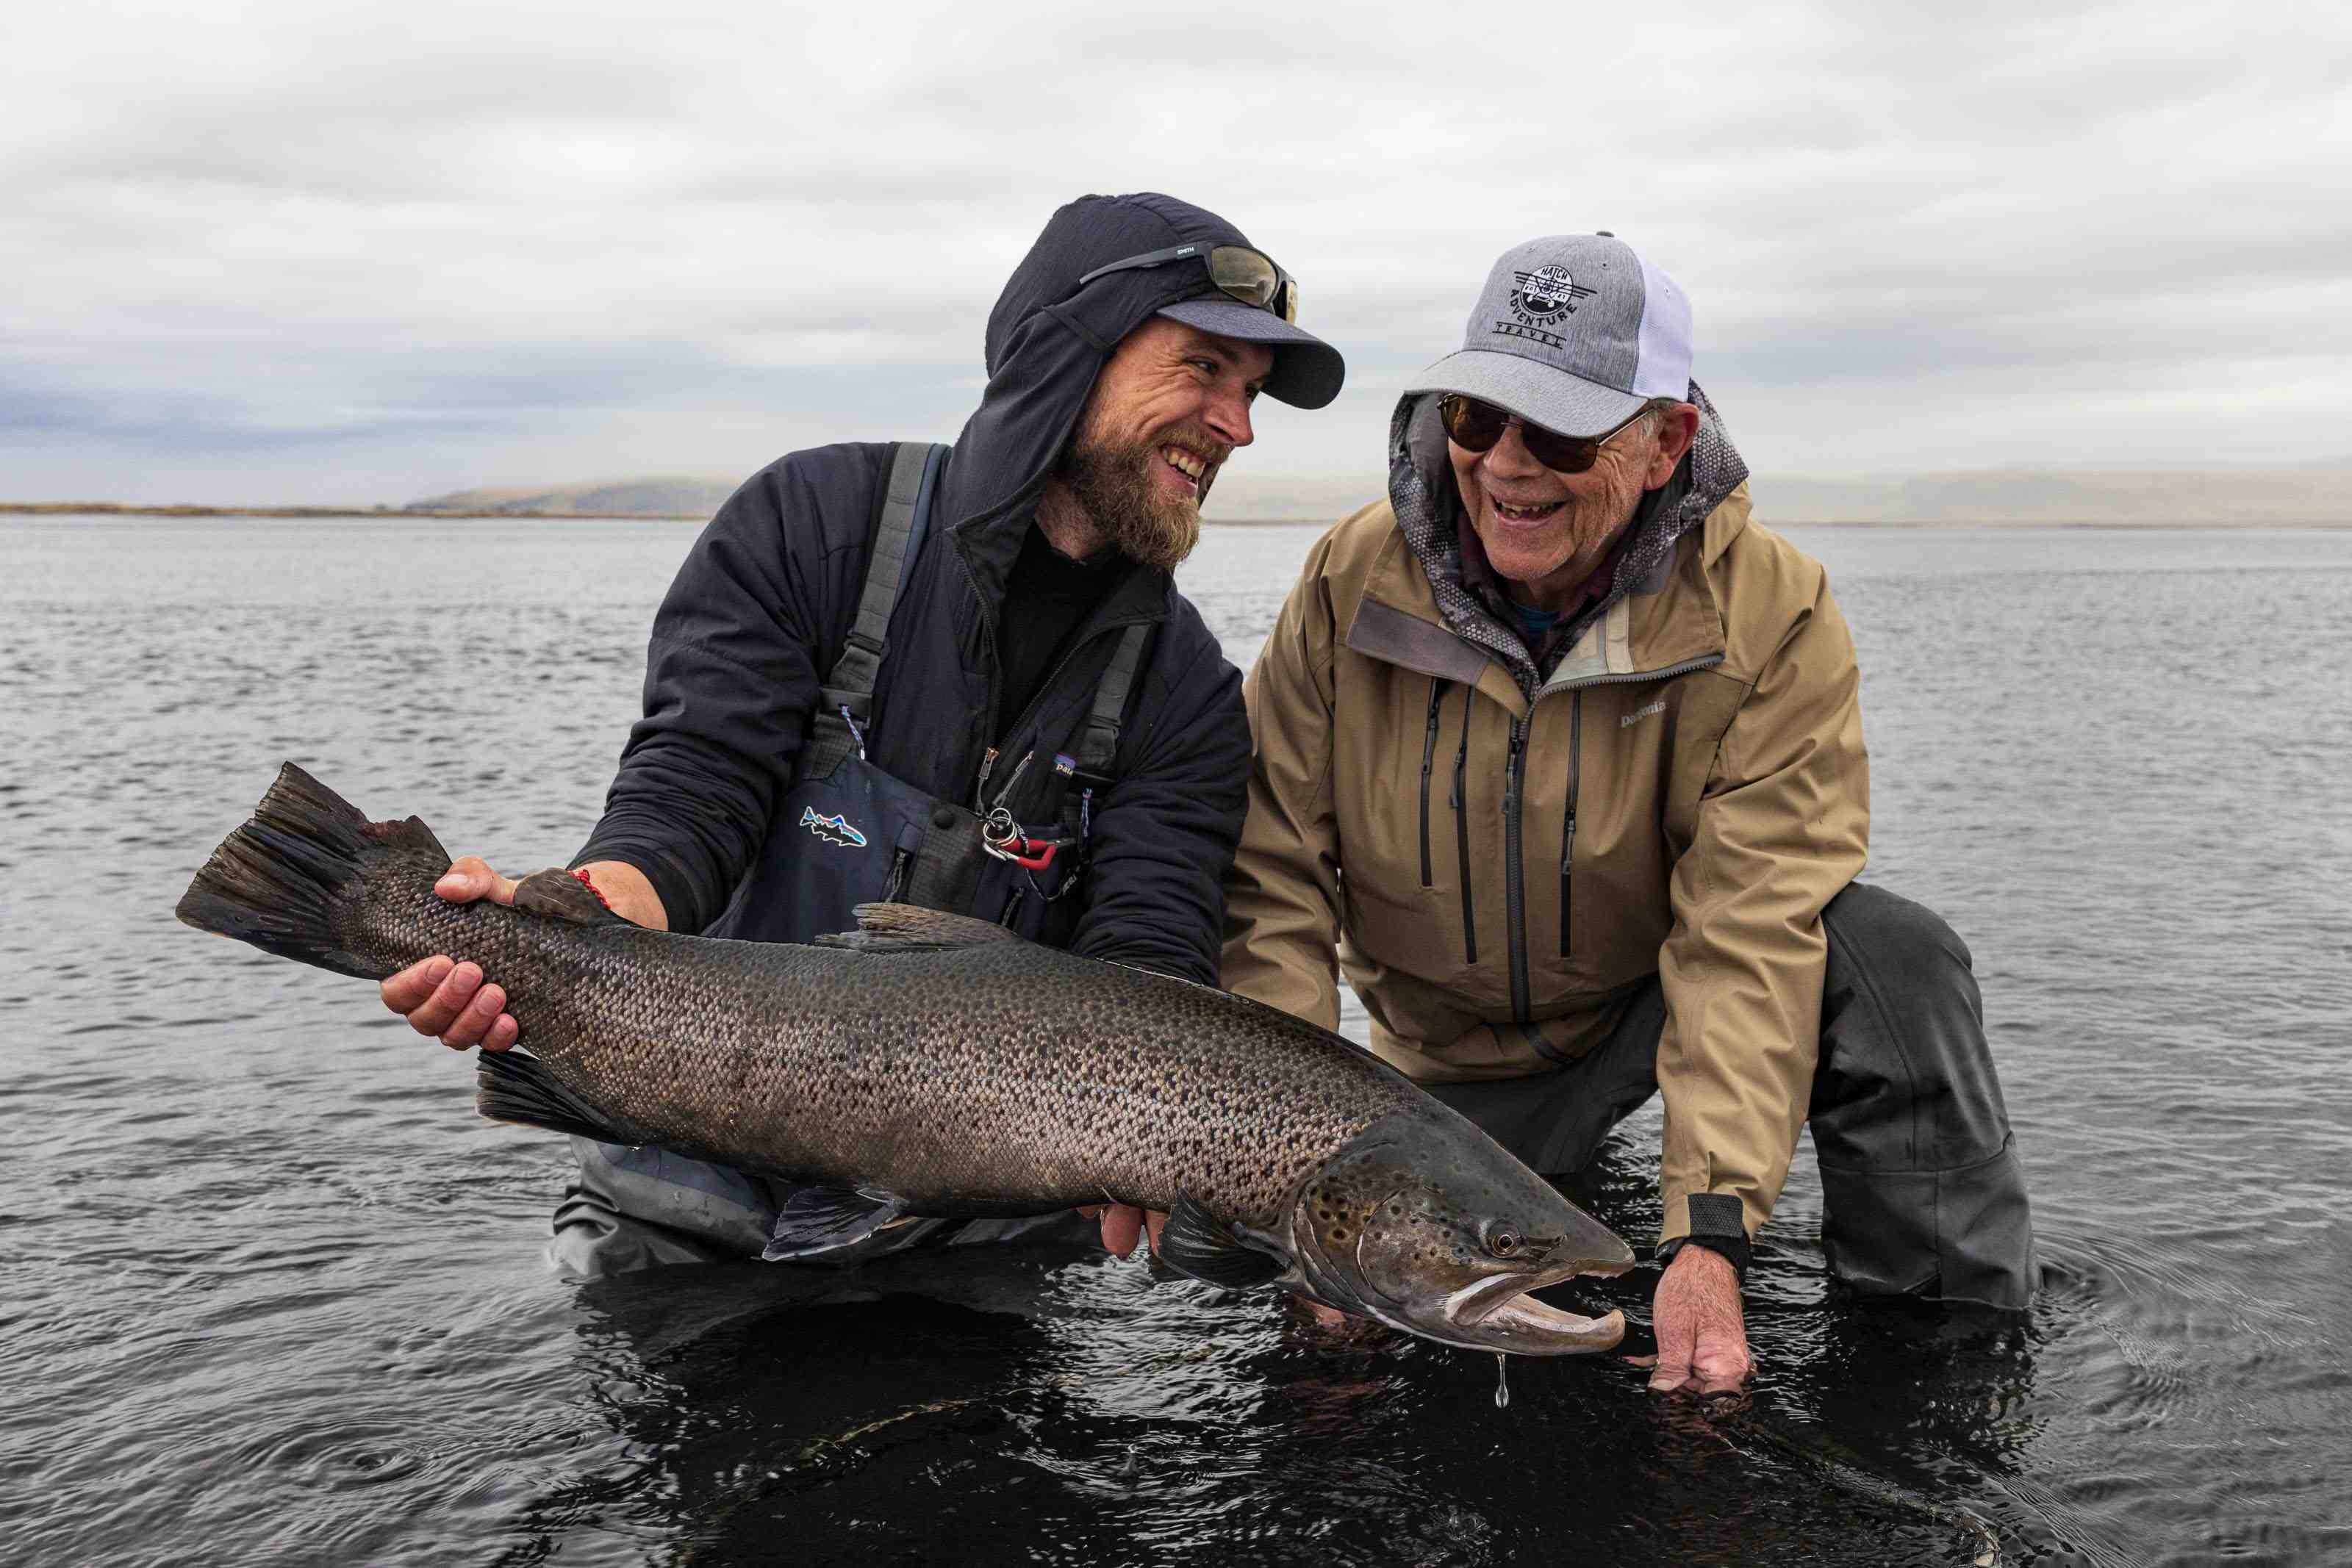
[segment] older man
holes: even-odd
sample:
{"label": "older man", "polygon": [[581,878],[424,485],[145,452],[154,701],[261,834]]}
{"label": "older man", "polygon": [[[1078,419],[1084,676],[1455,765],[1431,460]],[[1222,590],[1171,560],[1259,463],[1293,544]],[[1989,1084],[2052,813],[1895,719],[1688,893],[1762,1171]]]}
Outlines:
{"label": "older man", "polygon": [[1691,313],[1673,280],[1622,242],[1606,235],[1536,239],[1502,256],[1472,312],[1464,350],[1432,367],[1399,403],[1391,430],[1389,499],[1343,520],[1317,545],[1247,684],[1255,748],[1247,825],[1229,883],[1226,986],[1332,1027],[1341,967],[1370,1013],[1372,1048],[1545,1173],[1586,1164],[1614,1121],[1657,1092],[1665,1100],[1655,1388],[1733,1389],[1749,1374],[1738,1285],[1810,1115],[1825,1186],[1824,1245],[1832,1271],[1864,1291],[2023,1304],[2036,1280],[2024,1186],[1984,1041],[1967,950],[1931,913],[1853,880],[1866,859],[1867,782],[1853,650],[1820,566],[1750,520],[1745,467],[1691,374]]}
{"label": "older man", "polygon": [[[1249,743],[1236,674],[1170,575],[1198,538],[1199,502],[1233,451],[1252,442],[1251,403],[1260,391],[1304,408],[1327,405],[1342,384],[1340,355],[1295,325],[1297,287],[1217,214],[1160,194],[1082,197],[1056,213],[1003,290],[986,328],[987,392],[953,448],[843,444],[791,454],[754,476],[724,506],[690,552],[654,623],[643,716],[631,734],[603,819],[573,863],[613,909],[641,925],[789,942],[855,927],[854,904],[893,899],[981,916],[1076,953],[1214,984],[1223,873],[1240,828]],[[772,1241],[802,1250],[856,1218],[770,1180],[666,1154],[576,1142],[583,1169],[556,1217],[558,1261],[580,1275],[761,1251]],[[507,1049],[519,1033],[496,978],[442,956],[384,982],[385,1003],[449,1045]],[[1038,1221],[921,1221],[858,1249],[1003,1236]],[[513,884],[468,859],[443,880],[444,897],[511,899]],[[887,300],[887,279],[867,279],[844,294],[849,310]]]}

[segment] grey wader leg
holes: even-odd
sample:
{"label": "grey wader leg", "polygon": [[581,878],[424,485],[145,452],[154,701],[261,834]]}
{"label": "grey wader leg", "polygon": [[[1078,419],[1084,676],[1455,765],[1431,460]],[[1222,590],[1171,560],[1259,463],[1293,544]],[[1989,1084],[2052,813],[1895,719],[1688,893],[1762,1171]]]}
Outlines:
{"label": "grey wader leg", "polygon": [[653,1148],[635,1149],[574,1137],[570,1140],[580,1163],[579,1176],[568,1185],[553,1217],[552,1262],[569,1279],[595,1279],[661,1265],[759,1258],[778,1212],[770,1184],[763,1178]]}
{"label": "grey wader leg", "polygon": [[[2023,1180],[1982,1027],[1981,1003],[1967,949],[1941,919],[1916,903],[1859,883],[1843,890],[1823,912],[1828,947],[1821,1051],[1809,1112],[1824,1192],[1823,1249],[1832,1273],[1862,1294],[1971,1301],[2012,1309],[2028,1305],[2040,1280]],[[1635,995],[1620,1024],[1601,1046],[1559,1071],[1533,1078],[1424,1086],[1538,1172],[1562,1175],[1588,1164],[1612,1125],[1655,1092],[1654,1062],[1664,1015],[1662,990],[1654,981]]]}
{"label": "grey wader leg", "polygon": [[1822,915],[1828,940],[1822,1043],[1810,1113],[1824,1194],[1823,1247],[1832,1272],[1864,1294],[1896,1294],[2022,1309],[2040,1282],[2024,1180],[1984,1033],[1980,997],[1966,946],[1931,910],[1875,887],[1853,883],[1831,902]]}

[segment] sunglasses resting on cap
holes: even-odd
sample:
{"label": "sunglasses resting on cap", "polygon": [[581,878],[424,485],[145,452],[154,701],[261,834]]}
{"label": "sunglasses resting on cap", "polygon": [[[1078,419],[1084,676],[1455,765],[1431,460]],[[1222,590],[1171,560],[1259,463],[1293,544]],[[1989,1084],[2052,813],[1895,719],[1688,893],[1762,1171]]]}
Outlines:
{"label": "sunglasses resting on cap", "polygon": [[1123,270],[1150,268],[1194,257],[1204,260],[1213,286],[1240,302],[1272,313],[1286,323],[1296,324],[1297,314],[1297,282],[1261,252],[1242,246],[1223,245],[1206,247],[1197,245],[1183,245],[1124,258],[1094,269],[1078,278],[1079,287],[1106,274]]}

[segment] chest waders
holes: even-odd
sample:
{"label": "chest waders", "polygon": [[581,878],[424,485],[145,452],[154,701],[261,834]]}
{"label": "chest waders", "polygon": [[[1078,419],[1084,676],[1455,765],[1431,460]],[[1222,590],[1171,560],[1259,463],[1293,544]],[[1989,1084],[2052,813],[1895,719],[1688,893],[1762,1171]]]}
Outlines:
{"label": "chest waders", "polygon": [[[757,861],[735,898],[708,935],[796,944],[855,927],[854,906],[866,902],[900,902],[995,921],[1032,939],[1066,939],[1075,915],[1052,919],[1084,873],[1095,797],[1109,783],[1127,698],[1150,627],[1142,622],[1127,627],[1100,680],[1073,753],[989,758],[969,806],[935,796],[885,771],[867,759],[876,684],[886,657],[890,618],[923,547],[946,447],[898,444],[856,621],[824,685],[789,788],[780,799]],[[1014,815],[1016,799],[1044,818]]]}
{"label": "chest waders", "polygon": [[[875,685],[887,653],[890,615],[921,550],[946,447],[901,443],[896,450],[856,622],[830,674],[788,789],[779,801],[755,863],[707,936],[793,944],[855,928],[854,905],[890,900],[995,920],[1025,936],[1060,945],[1072,927],[1095,796],[1109,784],[1125,704],[1150,626],[1129,625],[1102,676],[1072,755],[988,757],[972,797],[980,810],[932,796],[866,760]],[[567,1275],[592,1278],[663,1263],[758,1255],[782,1218],[793,1185],[649,1147],[633,1148],[573,1138],[582,1170],[555,1213],[553,1259]],[[1095,1227],[1072,1214],[1003,1219],[914,1221],[806,1260],[845,1265],[912,1247],[1020,1239],[1086,1241]],[[1017,798],[1045,823],[1014,818],[1009,803]]]}

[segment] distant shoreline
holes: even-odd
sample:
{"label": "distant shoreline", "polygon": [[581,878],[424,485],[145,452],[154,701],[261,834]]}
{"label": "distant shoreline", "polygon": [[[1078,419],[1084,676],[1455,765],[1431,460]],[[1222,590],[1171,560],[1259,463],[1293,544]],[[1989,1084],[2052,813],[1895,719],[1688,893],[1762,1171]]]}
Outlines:
{"label": "distant shoreline", "polygon": [[[488,511],[381,507],[271,506],[241,507],[71,502],[0,502],[0,516],[110,516],[204,518],[254,517],[294,519],[499,520],[625,520],[707,522],[703,515],[662,512],[520,510]],[[2300,531],[2352,530],[2352,518],[2121,520],[2093,518],[1852,518],[1817,519],[1769,515],[1757,519],[1770,528],[1850,528],[2049,529],[2101,529],[2143,531],[2264,528]],[[1203,518],[1208,527],[1328,527],[1336,517]]]}
{"label": "distant shoreline", "polygon": [[708,521],[706,517],[676,513],[528,510],[502,511],[448,510],[383,507],[364,507],[261,506],[239,507],[61,502],[58,503],[0,502],[0,515],[79,515],[195,517],[361,518],[484,520],[505,518]]}

